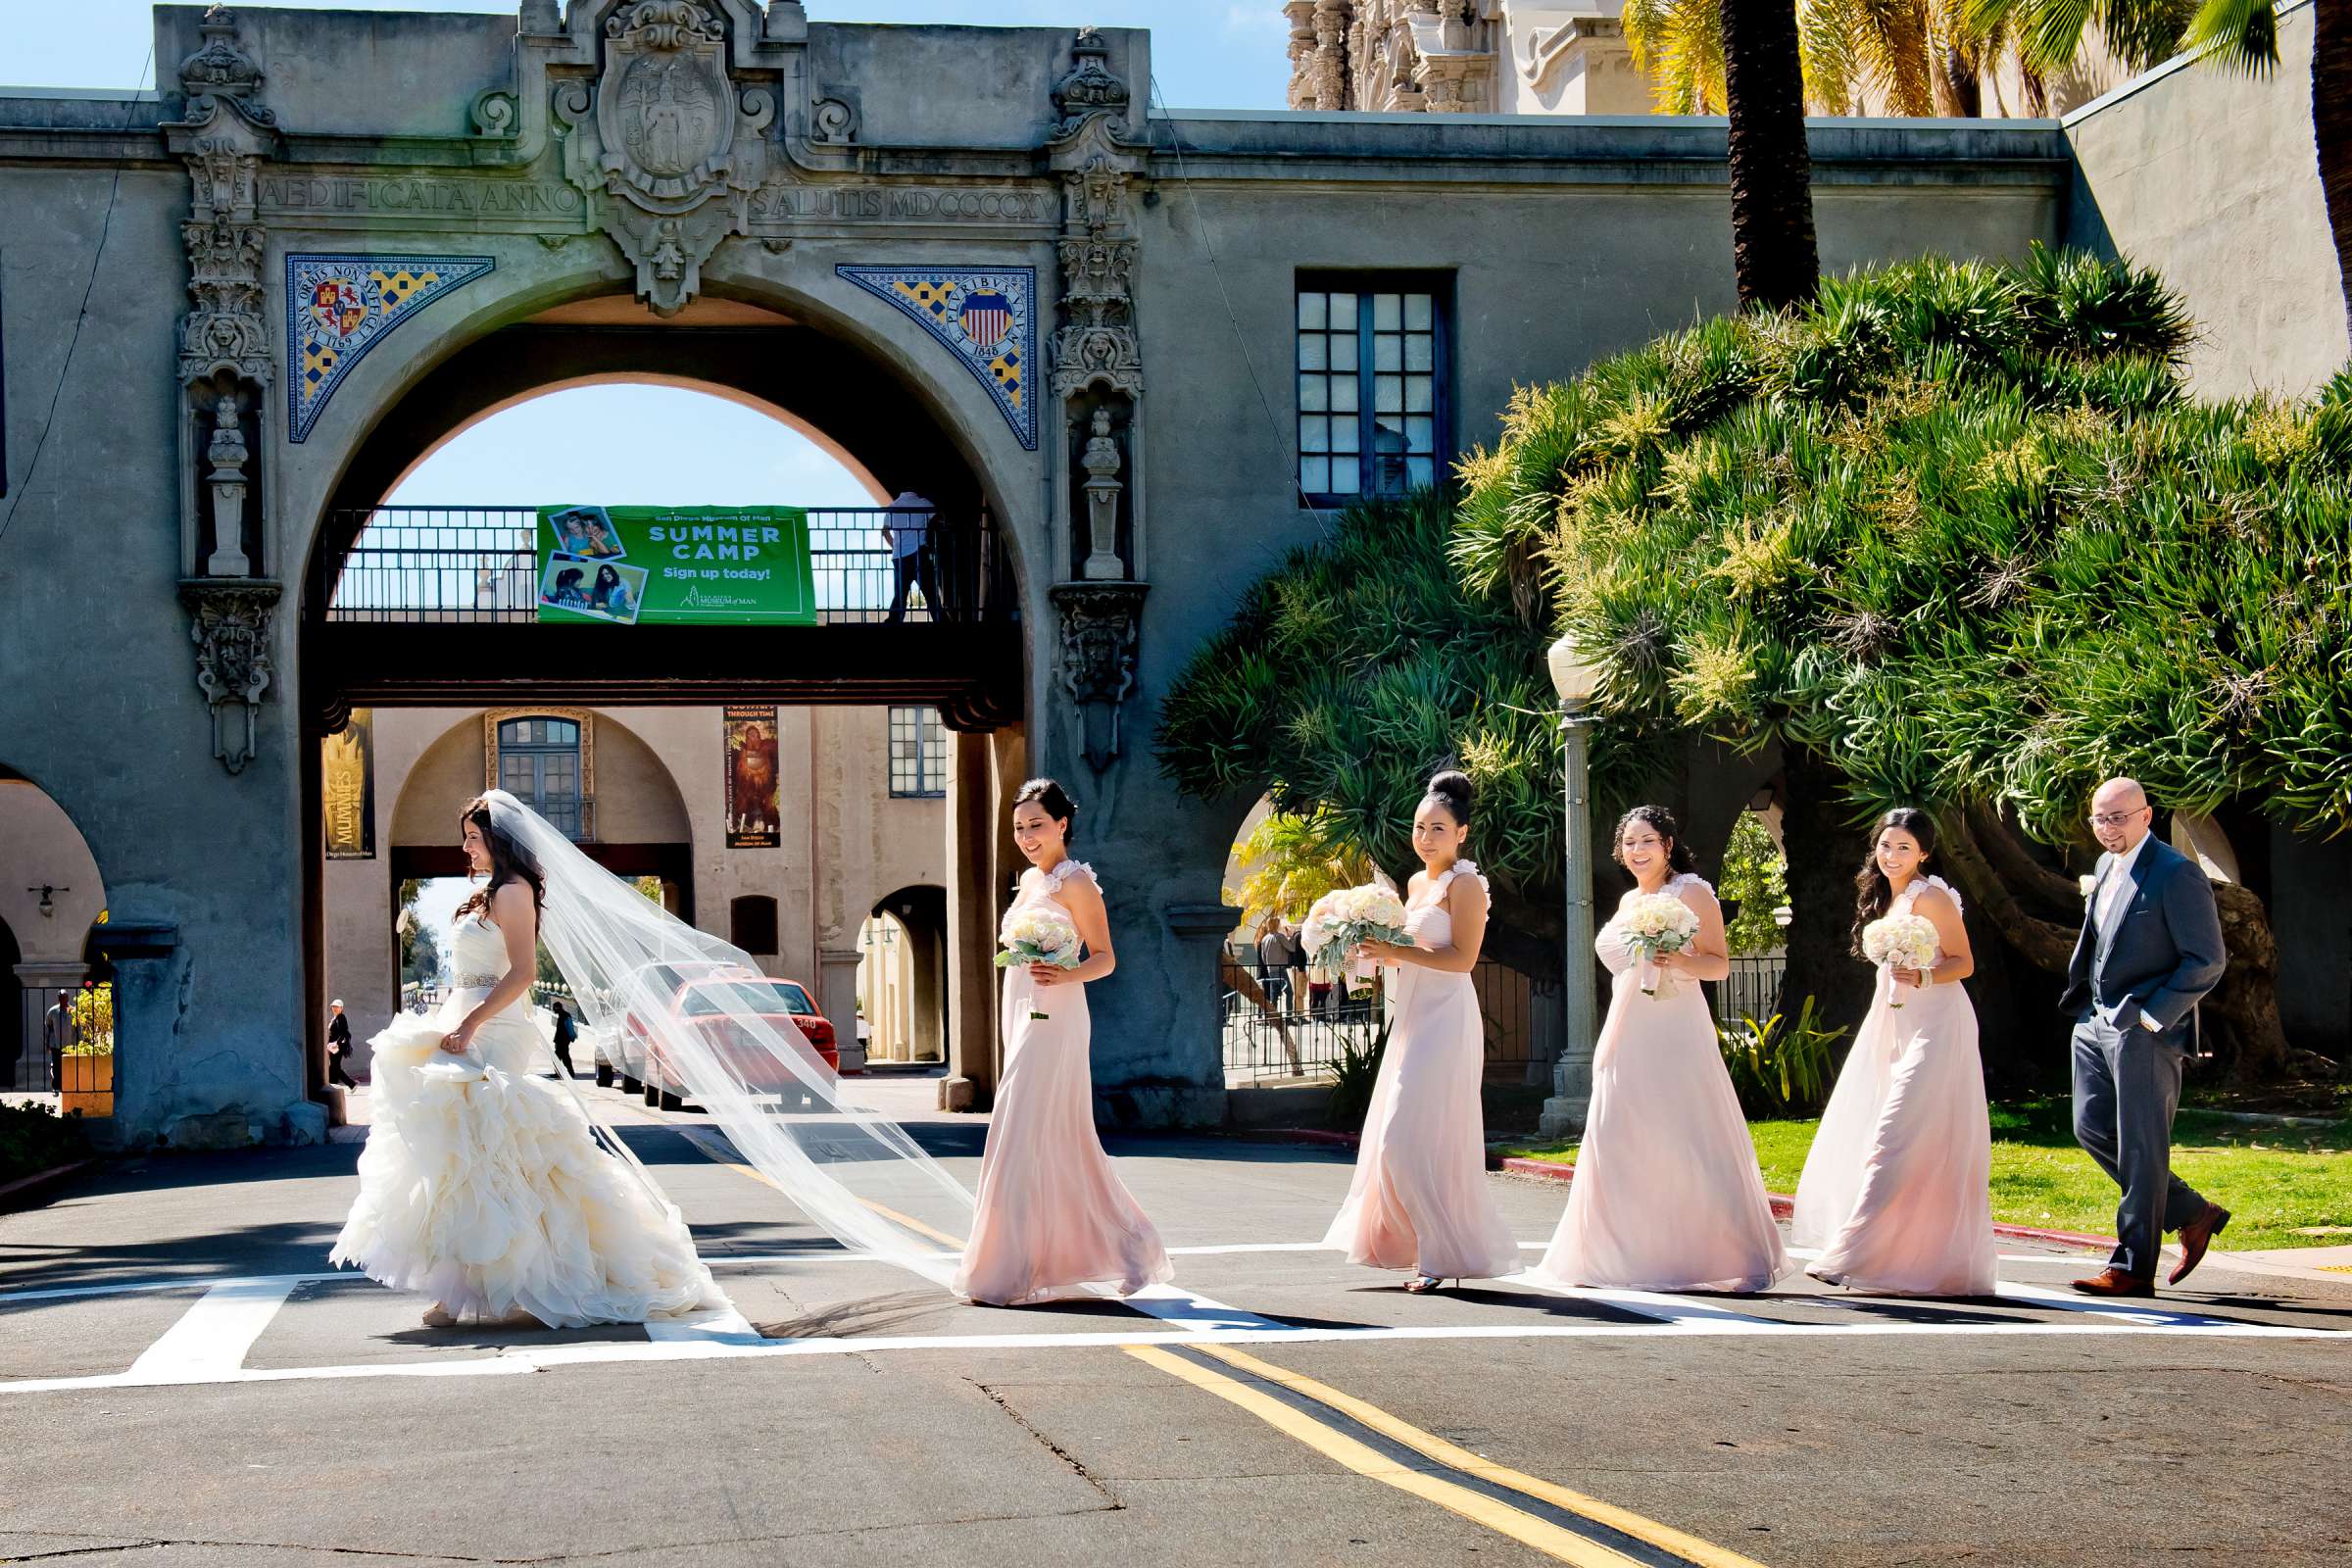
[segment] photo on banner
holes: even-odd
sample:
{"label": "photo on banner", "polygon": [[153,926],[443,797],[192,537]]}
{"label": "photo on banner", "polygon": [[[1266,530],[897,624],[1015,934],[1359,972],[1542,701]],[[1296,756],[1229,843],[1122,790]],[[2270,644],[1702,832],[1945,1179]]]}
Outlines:
{"label": "photo on banner", "polygon": [[777,757],[778,711],[774,706],[729,705],[724,710],[725,842],[729,849],[780,848],[781,837],[780,788]]}
{"label": "photo on banner", "polygon": [[536,618],[541,622],[815,625],[817,617],[807,511],[788,507],[629,507],[571,503],[539,508],[536,549],[539,588]]}

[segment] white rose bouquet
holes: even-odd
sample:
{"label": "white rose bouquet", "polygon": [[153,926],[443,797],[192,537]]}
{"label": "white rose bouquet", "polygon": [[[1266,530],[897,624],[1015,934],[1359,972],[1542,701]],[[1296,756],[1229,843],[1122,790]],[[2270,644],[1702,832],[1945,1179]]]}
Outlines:
{"label": "white rose bouquet", "polygon": [[[1868,923],[1861,934],[1864,958],[1883,968],[1927,971],[1935,965],[1939,936],[1932,920],[1916,914],[1888,915]],[[1895,988],[1889,1005],[1899,1009],[1903,1004],[1899,987]]]}
{"label": "white rose bouquet", "polygon": [[1687,950],[1696,938],[1700,923],[1697,913],[1680,898],[1667,892],[1635,895],[1621,906],[1617,919],[1618,926],[1640,957],[1641,973],[1638,979],[1643,996],[1657,996],[1661,978],[1655,966],[1659,956]]}
{"label": "white rose bouquet", "polygon": [[[1042,962],[1066,970],[1080,964],[1080,940],[1070,919],[1055,910],[1034,907],[1009,911],[1000,929],[1000,948],[994,961],[1000,969]],[[1043,1021],[1051,1015],[1033,1008],[1029,1016]]]}
{"label": "white rose bouquet", "polygon": [[[1406,913],[1401,899],[1390,889],[1374,884],[1334,891],[1315,902],[1300,929],[1301,945],[1319,969],[1330,974],[1343,961],[1335,955],[1346,955],[1362,942],[1377,941],[1402,945],[1409,941],[1404,928]],[[1371,970],[1369,964],[1347,964],[1349,994],[1362,995],[1370,991]]]}

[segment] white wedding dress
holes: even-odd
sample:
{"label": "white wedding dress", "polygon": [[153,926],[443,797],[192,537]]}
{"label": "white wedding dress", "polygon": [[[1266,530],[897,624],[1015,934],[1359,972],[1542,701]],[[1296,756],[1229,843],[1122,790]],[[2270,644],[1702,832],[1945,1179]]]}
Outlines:
{"label": "white wedding dress", "polygon": [[538,1075],[552,1063],[551,1048],[522,1000],[476,1030],[471,1046],[483,1070],[477,1075],[438,1046],[508,968],[504,943],[495,928],[475,914],[458,922],[454,938],[455,985],[435,1015],[403,1014],[374,1038],[369,1135],[359,1164],[361,1191],[329,1258],[335,1265],[355,1265],[382,1284],[436,1299],[459,1319],[496,1320],[526,1311],[554,1328],[638,1322],[725,1304],[676,1209],[653,1190],[647,1177],[595,1143],[586,1115],[566,1086]]}

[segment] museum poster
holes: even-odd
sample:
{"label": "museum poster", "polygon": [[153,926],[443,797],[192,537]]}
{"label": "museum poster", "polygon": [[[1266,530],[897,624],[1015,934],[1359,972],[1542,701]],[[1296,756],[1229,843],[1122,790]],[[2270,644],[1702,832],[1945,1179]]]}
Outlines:
{"label": "museum poster", "polygon": [[352,710],[342,731],[322,738],[321,785],[326,857],[331,859],[369,859],[374,858],[372,710],[363,708]]}
{"label": "museum poster", "polygon": [[543,622],[815,625],[816,610],[806,510],[778,507],[629,507],[575,504],[538,509],[536,619]]}
{"label": "museum poster", "polygon": [[728,705],[724,710],[725,838],[728,849],[780,848],[780,804],[777,754],[777,709],[772,706]]}

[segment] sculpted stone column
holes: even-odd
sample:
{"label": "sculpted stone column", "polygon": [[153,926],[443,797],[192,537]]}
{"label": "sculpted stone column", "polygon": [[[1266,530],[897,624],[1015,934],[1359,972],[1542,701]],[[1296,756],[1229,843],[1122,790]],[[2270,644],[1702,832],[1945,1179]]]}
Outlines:
{"label": "sculpted stone column", "polygon": [[[1141,461],[1143,372],[1132,287],[1138,245],[1132,215],[1133,185],[1147,168],[1145,148],[1130,139],[1127,85],[1107,68],[1107,46],[1091,27],[1077,34],[1073,66],[1054,90],[1060,121],[1049,146],[1050,161],[1063,183],[1063,229],[1056,246],[1062,277],[1061,323],[1054,338],[1052,378],[1067,451],[1081,426],[1091,432],[1079,457],[1088,550],[1080,578],[1050,589],[1060,621],[1059,681],[1081,711],[1086,759],[1099,773],[1120,755],[1120,707],[1131,692],[1145,583],[1135,579],[1135,561],[1119,552],[1119,512],[1124,505],[1136,559],[1146,538]],[[1112,425],[1123,410],[1127,443],[1123,454]]]}
{"label": "sculpted stone column", "polygon": [[[189,309],[179,324],[177,368],[184,404],[180,437],[182,598],[191,614],[197,682],[213,712],[216,757],[233,774],[255,754],[259,704],[272,677],[268,646],[280,585],[269,576],[268,489],[261,485],[260,445],[266,449],[276,348],[265,308],[261,269],[267,235],[256,209],[260,164],[276,150],[279,132],[273,113],[261,100],[262,70],[243,49],[232,8],[217,3],[200,24],[205,43],[178,67],[185,118],[163,125],[168,148],[183,161],[191,178],[191,213],[180,228],[189,268]],[[248,537],[259,542],[261,561],[246,549]]]}

